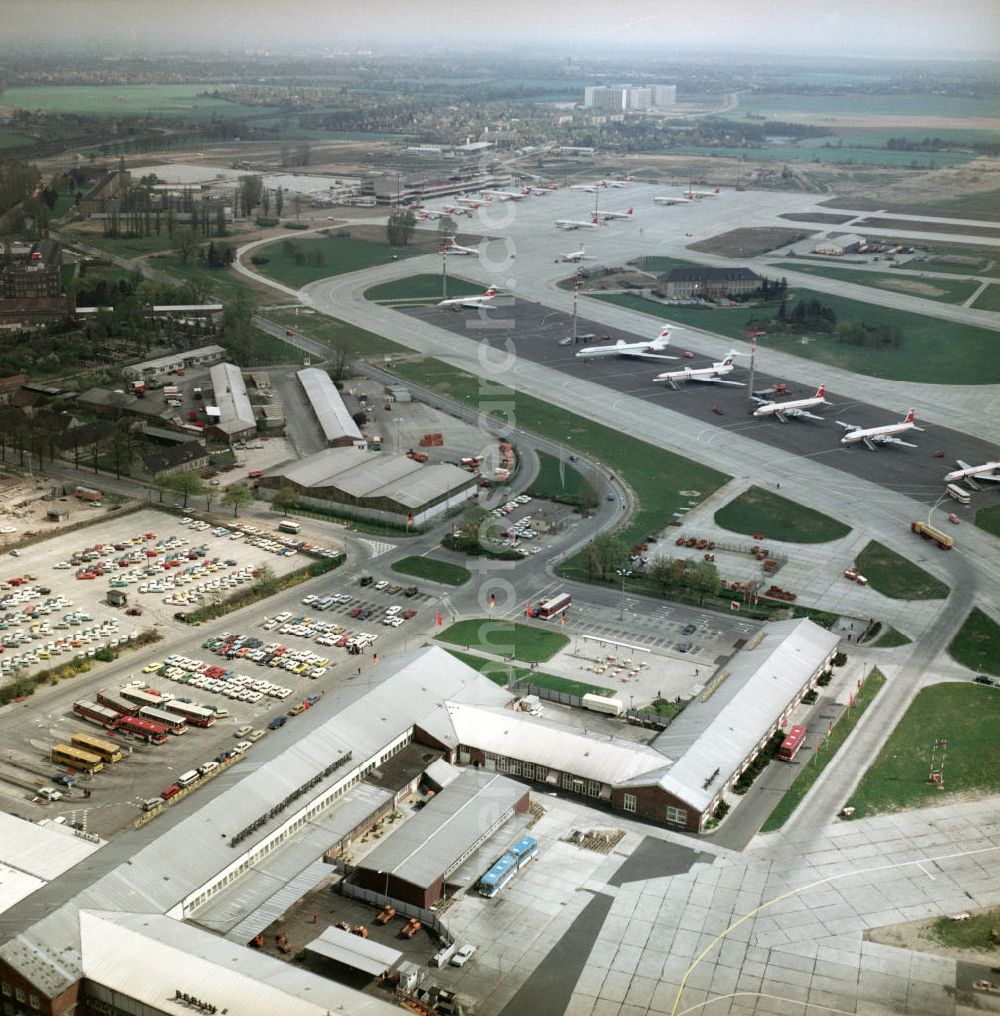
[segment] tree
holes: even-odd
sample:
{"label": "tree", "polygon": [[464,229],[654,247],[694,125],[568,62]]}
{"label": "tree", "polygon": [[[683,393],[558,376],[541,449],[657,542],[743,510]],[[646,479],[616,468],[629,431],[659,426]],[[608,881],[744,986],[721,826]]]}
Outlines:
{"label": "tree", "polygon": [[706,593],[715,595],[719,589],[719,576],[717,568],[712,562],[701,560],[702,561],[689,562],[686,571],[686,576],[688,588],[699,594],[699,605],[703,604]]}
{"label": "tree", "polygon": [[367,414],[362,410],[360,410],[353,414],[352,417],[353,422],[360,428],[364,427],[368,421]]}
{"label": "tree", "polygon": [[445,215],[438,220],[437,230],[442,239],[456,236],[458,227],[455,221],[452,217]]}
{"label": "tree", "polygon": [[205,494],[205,487],[203,481],[195,473],[184,471],[169,473],[156,481],[158,486],[183,498],[183,507],[187,509],[189,497]]}
{"label": "tree", "polygon": [[224,506],[233,508],[234,512],[234,518],[238,516],[240,508],[251,504],[254,500],[254,496],[251,490],[244,484],[236,484],[228,489],[221,497],[221,501]]}
{"label": "tree", "polygon": [[406,246],[416,226],[416,219],[412,210],[395,208],[389,215],[386,226],[387,242],[392,246]]}
{"label": "tree", "polygon": [[351,352],[351,348],[346,340],[337,338],[330,343],[331,352],[329,374],[335,382],[341,380],[347,372]]}
{"label": "tree", "polygon": [[298,494],[290,485],[284,485],[278,489],[273,498],[272,504],[276,509],[281,510],[284,516],[287,517],[289,510],[298,505]]}
{"label": "tree", "polygon": [[279,186],[277,189],[275,196],[275,210],[278,217],[282,215],[284,200],[283,188]]}
{"label": "tree", "polygon": [[588,571],[591,575],[603,579],[612,578],[617,572],[628,568],[629,556],[628,546],[619,538],[610,534],[599,534],[585,549],[585,555]]}

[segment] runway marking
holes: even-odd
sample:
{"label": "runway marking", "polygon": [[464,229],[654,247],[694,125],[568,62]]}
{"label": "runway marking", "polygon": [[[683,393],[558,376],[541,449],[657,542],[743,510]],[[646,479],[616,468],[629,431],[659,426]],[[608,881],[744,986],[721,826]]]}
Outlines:
{"label": "runway marking", "polygon": [[787,891],[763,903],[749,911],[733,923],[711,941],[694,960],[682,977],[671,1012],[671,1016],[679,1016],[678,1008],[688,978],[712,949],[738,927],[758,914],[780,902],[823,885],[854,876],[894,870],[910,866],[916,866],[926,873],[922,866],[924,862],[934,863],[992,852],[1000,851],[1000,846],[990,846],[917,860],[904,861],[838,873]]}
{"label": "runway marking", "polygon": [[719,995],[681,1011],[677,1016],[682,1016],[702,1010],[716,1002],[742,998],[748,998],[777,1000],[789,1003],[796,1007],[801,1006],[807,1009],[813,1009],[842,1016],[856,1016],[856,1010],[844,1010],[814,1002],[810,1002],[762,992],[735,992],[725,995]]}

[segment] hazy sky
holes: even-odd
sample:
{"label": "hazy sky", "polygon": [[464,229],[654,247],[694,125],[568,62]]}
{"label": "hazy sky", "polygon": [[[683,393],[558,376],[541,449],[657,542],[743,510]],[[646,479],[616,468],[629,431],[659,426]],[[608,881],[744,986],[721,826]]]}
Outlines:
{"label": "hazy sky", "polygon": [[6,48],[48,45],[151,49],[163,47],[222,48],[299,46],[345,48],[359,45],[469,49],[525,45],[542,46],[570,56],[576,49],[662,47],[665,58],[691,49],[871,56],[1000,56],[1000,2],[996,0],[723,0],[702,4],[687,0],[449,0],[167,0],[0,0],[0,44]]}

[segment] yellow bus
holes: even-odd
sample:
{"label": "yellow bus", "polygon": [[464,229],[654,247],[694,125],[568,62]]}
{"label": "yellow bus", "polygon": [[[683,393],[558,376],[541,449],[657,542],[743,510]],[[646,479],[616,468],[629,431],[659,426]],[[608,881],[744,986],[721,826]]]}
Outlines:
{"label": "yellow bus", "polygon": [[115,744],[87,733],[72,734],[71,742],[72,746],[100,757],[105,763],[122,761],[124,751]]}
{"label": "yellow bus", "polygon": [[57,744],[51,748],[51,759],[53,763],[71,767],[80,771],[92,774],[99,772],[105,765],[100,756],[66,744]]}

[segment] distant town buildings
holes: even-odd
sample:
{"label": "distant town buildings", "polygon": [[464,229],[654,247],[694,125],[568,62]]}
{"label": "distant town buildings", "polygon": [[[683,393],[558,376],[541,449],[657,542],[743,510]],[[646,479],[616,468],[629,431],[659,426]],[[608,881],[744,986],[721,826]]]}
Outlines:
{"label": "distant town buildings", "polygon": [[636,86],[628,84],[605,86],[587,86],[584,91],[584,107],[619,112],[669,108],[676,104],[677,85]]}
{"label": "distant town buildings", "polygon": [[62,269],[62,256],[60,244],[54,240],[44,239],[32,244],[5,244],[0,271],[0,325],[20,326],[49,322],[71,316],[75,307],[75,298],[63,296]]}

